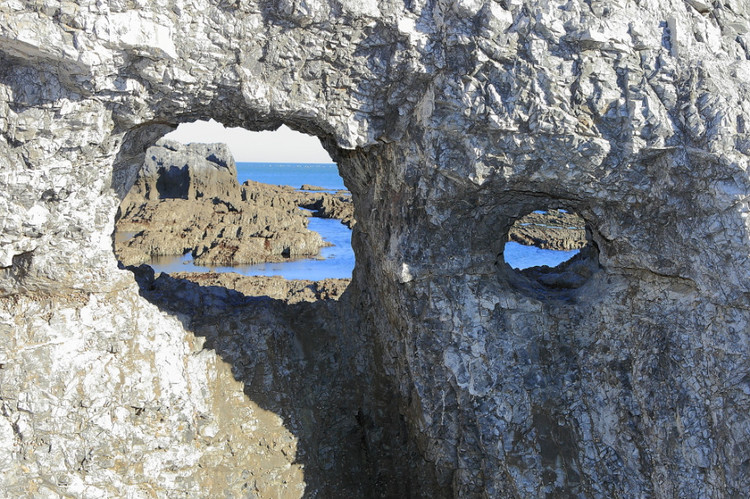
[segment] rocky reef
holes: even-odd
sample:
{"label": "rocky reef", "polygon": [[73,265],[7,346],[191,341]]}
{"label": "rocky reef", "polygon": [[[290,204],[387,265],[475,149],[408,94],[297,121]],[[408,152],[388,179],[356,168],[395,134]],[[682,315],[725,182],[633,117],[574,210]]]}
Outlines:
{"label": "rocky reef", "polygon": [[[50,0],[0,3],[0,496],[17,497],[743,497],[750,489],[750,47],[750,7],[745,1],[663,0],[352,1],[160,0],[154,2]],[[118,269],[112,237],[118,207],[155,142],[180,122],[209,119],[251,130],[270,130],[282,125],[319,137],[338,165],[354,202],[353,246],[358,259],[351,283],[338,299],[292,302],[235,291],[222,282],[202,283]],[[510,268],[502,256],[512,225],[524,214],[554,208],[576,213],[585,221],[588,244],[578,264],[589,270],[575,286],[552,286]],[[305,296],[325,298],[320,287]]]}
{"label": "rocky reef", "polygon": [[338,192],[334,194],[323,192],[314,192],[320,189],[310,189],[311,186],[302,185],[300,190],[309,192],[294,191],[291,195],[293,202],[302,207],[311,211],[311,216],[333,219],[338,219],[345,225],[351,229],[356,223],[354,216],[354,207],[352,201],[351,194],[347,192]]}
{"label": "rocky reef", "polygon": [[249,181],[239,186],[235,162],[227,147],[221,144],[182,144],[162,139],[146,151],[146,159],[131,189],[121,204],[116,225],[115,250],[119,260],[126,265],[138,265],[159,256],[181,256],[190,252],[196,265],[232,266],[265,262],[280,262],[296,258],[316,256],[326,244],[320,235],[307,229],[307,216],[298,207],[309,208],[317,216],[329,218],[343,218],[342,222],[351,225],[353,218],[353,209],[350,196],[318,192],[300,192],[289,186],[275,186]]}
{"label": "rocky reef", "polygon": [[585,221],[577,215],[558,210],[540,210],[528,214],[518,219],[509,230],[508,237],[510,241],[530,246],[536,246],[540,248],[562,251],[581,249],[587,244],[587,240],[585,228]]}

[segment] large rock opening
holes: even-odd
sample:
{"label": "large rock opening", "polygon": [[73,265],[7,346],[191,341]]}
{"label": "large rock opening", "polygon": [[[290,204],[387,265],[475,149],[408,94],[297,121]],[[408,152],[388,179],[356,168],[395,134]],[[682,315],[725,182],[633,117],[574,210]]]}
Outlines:
{"label": "large rock opening", "polygon": [[[372,464],[391,452],[380,449],[380,439],[370,450],[364,444],[367,426],[373,426],[366,407],[372,360],[351,300],[345,293],[350,279],[288,280],[278,277],[248,276],[232,273],[195,273],[186,267],[157,275],[152,268],[161,269],[159,255],[191,255],[196,265],[220,266],[225,270],[248,263],[277,262],[316,254],[322,245],[320,235],[306,229],[307,220],[298,206],[317,209],[320,216],[346,215],[348,208],[337,205],[335,194],[298,191],[290,186],[267,185],[249,181],[239,185],[235,162],[224,144],[181,144],[161,138],[146,150],[145,162],[135,182],[117,212],[116,252],[121,263],[134,273],[141,296],[181,322],[207,350],[215,351],[243,386],[246,397],[269,413],[255,423],[259,440],[245,455],[257,461],[251,467],[262,468],[271,464],[272,473],[247,472],[247,491],[267,496],[272,491],[295,498],[302,493],[327,497],[364,497],[380,487],[386,495],[397,493],[398,487],[392,478],[378,487]],[[117,236],[132,236],[118,244]]]}
{"label": "large rock opening", "polygon": [[[741,496],[749,490],[750,360],[750,220],[748,42],[750,11],[742,2],[488,2],[349,2],[158,2],[150,4],[79,2],[7,2],[0,6],[0,334],[0,492],[7,496],[228,495],[337,495],[335,491],[384,497],[647,496]],[[324,139],[357,205],[353,243],[358,258],[351,286],[340,300],[316,310],[231,294],[179,305],[197,309],[197,321],[145,300],[131,273],[117,269],[111,238],[116,210],[149,146],[179,122],[208,118],[249,129],[273,129],[282,123]],[[575,211],[589,223],[600,267],[574,292],[551,299],[523,291],[498,263],[499,235],[546,199]],[[231,315],[216,314],[210,301],[234,304]],[[302,389],[305,377],[320,381],[311,394]],[[274,448],[266,437],[275,434],[288,443]],[[310,428],[335,428],[329,435]]]}
{"label": "large rock opening", "polygon": [[250,466],[262,469],[271,463],[272,473],[246,472],[250,478],[244,488],[264,496],[274,491],[294,498],[302,493],[327,497],[365,497],[379,489],[385,496],[399,494],[400,485],[389,469],[384,480],[378,461],[394,453],[388,437],[365,435],[373,427],[369,397],[373,370],[366,332],[358,322],[352,299],[345,293],[350,279],[301,280],[222,273],[193,273],[187,267],[182,271],[156,274],[150,266],[159,263],[158,255],[191,255],[196,265],[228,267],[261,262],[277,262],[317,254],[324,243],[319,234],[308,230],[300,206],[316,209],[319,216],[335,216],[345,210],[331,193],[299,192],[291,186],[272,186],[250,181],[238,184],[236,163],[224,144],[181,144],[162,138],[146,149],[144,165],[117,213],[119,235],[135,235],[115,248],[119,261],[134,273],[141,296],[181,322],[201,343],[203,348],[216,352],[243,386],[246,397],[269,414],[255,423],[259,443],[244,456],[257,461]]}

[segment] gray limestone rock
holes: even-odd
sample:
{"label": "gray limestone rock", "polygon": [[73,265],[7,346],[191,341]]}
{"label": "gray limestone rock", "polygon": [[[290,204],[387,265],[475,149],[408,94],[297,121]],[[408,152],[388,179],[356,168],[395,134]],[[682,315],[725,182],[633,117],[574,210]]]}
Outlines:
{"label": "gray limestone rock", "polygon": [[[750,490],[750,25],[750,4],[737,0],[615,0],[408,1],[287,0],[9,1],[0,4],[0,495],[12,497],[192,496],[331,497],[744,497]],[[117,207],[132,184],[147,148],[179,123],[208,118],[257,131],[282,125],[318,136],[339,165],[355,206],[353,241],[357,263],[351,284],[337,304],[301,309],[252,308],[224,288],[204,290],[183,283],[161,287],[117,267],[112,238]],[[578,213],[591,231],[591,249],[580,262],[578,287],[549,287],[540,276],[515,273],[501,258],[510,226],[525,213],[550,207]]]}

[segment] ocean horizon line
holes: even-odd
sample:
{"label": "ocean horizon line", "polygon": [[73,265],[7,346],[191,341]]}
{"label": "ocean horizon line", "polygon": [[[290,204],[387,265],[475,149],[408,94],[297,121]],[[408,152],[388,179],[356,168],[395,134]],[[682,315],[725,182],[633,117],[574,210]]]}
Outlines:
{"label": "ocean horizon line", "polygon": [[273,165],[300,165],[323,166],[339,166],[334,162],[323,163],[317,162],[299,162],[277,161],[243,161],[235,160],[235,164],[247,164],[266,165],[264,164]]}

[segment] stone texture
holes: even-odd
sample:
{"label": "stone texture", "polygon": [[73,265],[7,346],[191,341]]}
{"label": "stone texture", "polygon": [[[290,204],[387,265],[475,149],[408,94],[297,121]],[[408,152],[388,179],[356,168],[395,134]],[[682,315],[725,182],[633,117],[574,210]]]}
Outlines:
{"label": "stone texture", "polygon": [[[277,300],[281,300],[288,304],[296,304],[300,302],[314,302],[320,300],[339,300],[350,283],[350,279],[325,279],[320,281],[298,280],[288,280],[278,276],[254,276],[250,277],[230,272],[217,273],[213,272],[201,273],[180,272],[169,274],[171,279],[189,281],[201,286],[214,288],[219,293],[224,293],[219,289],[224,288],[235,291],[247,297],[267,297]],[[168,280],[167,276],[159,276],[164,280]]]}
{"label": "stone texture", "polygon": [[[179,495],[215,497],[225,492],[258,489],[269,495],[300,497],[303,489],[303,467],[295,463],[296,439],[277,415],[248,400],[226,364],[214,352],[203,347],[205,339],[186,332],[177,318],[167,316],[152,305],[144,302],[133,289],[103,295],[78,293],[46,298],[26,295],[3,299],[0,305],[0,332],[16,344],[3,344],[3,366],[0,376],[2,409],[0,437],[4,448],[2,489],[5,497],[143,497],[152,490],[165,497]],[[270,448],[266,442],[279,443]]]}
{"label": "stone texture", "polygon": [[354,216],[354,208],[350,193],[346,192],[339,192],[334,194],[322,192],[295,192],[295,202],[301,207],[312,210],[312,216],[323,218],[329,218],[338,219],[345,225],[351,229],[356,223]]}
{"label": "stone texture", "polygon": [[[750,178],[748,164],[750,6],[738,0],[549,1],[545,0],[366,2],[343,0],[294,2],[185,0],[77,2],[11,0],[0,5],[0,287],[2,306],[0,445],[3,495],[45,497],[250,495],[246,483],[262,496],[303,495],[327,497],[355,482],[370,496],[538,497],[553,496],[743,497],[750,488],[750,343]],[[216,351],[201,349],[175,295],[159,310],[142,297],[131,273],[117,269],[111,238],[117,206],[134,180],[147,148],[177,123],[207,118],[257,131],[281,125],[319,136],[338,163],[355,204],[357,268],[341,303],[349,334],[327,333],[329,320],[305,316],[327,340],[296,342],[297,333],[251,334],[267,317],[239,307],[240,321],[212,315]],[[526,212],[555,207],[577,212],[591,229],[592,251],[583,262],[597,270],[578,288],[545,290],[509,269],[500,256],[510,225]],[[294,365],[314,366],[328,382],[304,397],[305,377],[289,377]],[[261,423],[259,401],[273,400],[261,410],[298,415],[292,423],[271,414]],[[342,384],[322,373],[358,374]],[[320,440],[320,423],[334,422]]]}
{"label": "stone texture", "polygon": [[121,204],[121,210],[127,212],[133,204],[139,204],[145,201],[157,201],[163,199],[172,199],[220,201],[236,206],[241,201],[241,197],[235,161],[226,144],[212,144],[194,143],[186,145],[166,139],[161,139],[146,151],[145,160],[132,187]]}

